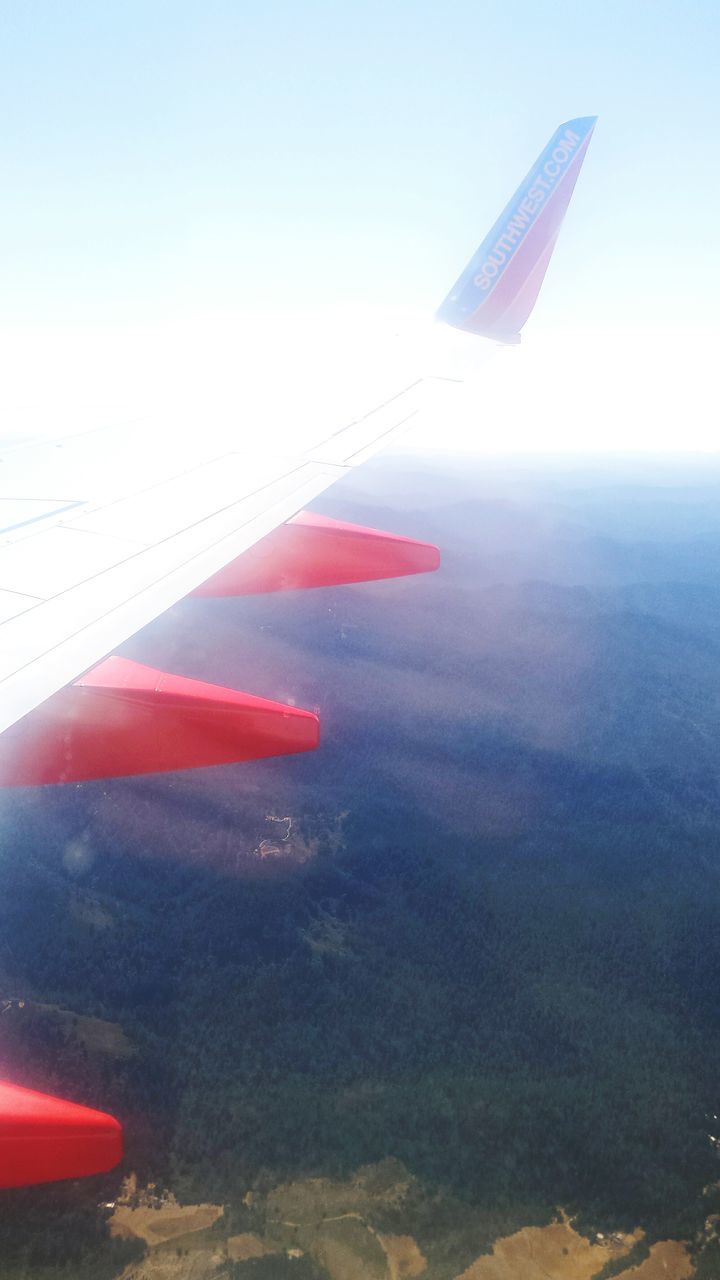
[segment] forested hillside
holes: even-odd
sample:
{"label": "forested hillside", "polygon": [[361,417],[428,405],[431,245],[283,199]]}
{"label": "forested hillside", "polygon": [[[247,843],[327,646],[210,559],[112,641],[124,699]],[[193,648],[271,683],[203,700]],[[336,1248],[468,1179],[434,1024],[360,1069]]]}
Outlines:
{"label": "forested hillside", "polygon": [[[560,1205],[588,1230],[633,1230],[695,1242],[708,1215],[718,1212],[720,1108],[720,477],[678,465],[672,473],[537,471],[524,467],[442,471],[389,459],[326,496],[321,510],[440,542],[445,562],[438,575],[348,588],[224,601],[186,601],[126,646],[127,655],[170,669],[320,709],[324,741],[315,755],[182,775],[8,793],[0,801],[0,1075],[114,1111],[126,1124],[128,1170],[185,1200],[227,1205],[226,1220],[244,1229],[246,1196],[301,1177],[346,1179],[391,1157],[409,1171],[414,1190],[401,1206],[373,1207],[376,1230],[411,1234],[435,1268],[427,1277],[453,1277],[501,1233],[546,1221]],[[99,1202],[113,1200],[121,1174],[91,1183],[4,1194],[0,1200],[0,1276],[110,1280],[143,1248],[135,1241],[109,1240]],[[260,1260],[232,1264],[236,1276],[282,1274]],[[405,491],[404,510],[393,510],[392,491]]]}

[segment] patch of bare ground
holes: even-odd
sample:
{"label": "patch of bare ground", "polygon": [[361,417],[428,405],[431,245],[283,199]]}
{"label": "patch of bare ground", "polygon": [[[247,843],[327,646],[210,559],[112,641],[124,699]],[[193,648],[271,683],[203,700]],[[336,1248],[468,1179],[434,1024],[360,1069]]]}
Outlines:
{"label": "patch of bare ground", "polygon": [[423,1274],[427,1266],[427,1262],[414,1239],[408,1235],[382,1235],[378,1234],[377,1238],[386,1254],[388,1269],[388,1280],[410,1280]]}
{"label": "patch of bare ground", "polygon": [[[641,1233],[592,1242],[576,1232],[568,1219],[564,1218],[543,1228],[526,1228],[496,1241],[491,1254],[481,1256],[464,1271],[458,1280],[547,1280],[591,1280],[607,1262],[626,1255],[640,1237]],[[669,1276],[662,1280],[672,1280]]]}
{"label": "patch of bare ground", "polygon": [[60,1025],[80,1042],[89,1053],[120,1059],[131,1057],[136,1051],[119,1024],[94,1017],[82,1015],[55,1005],[26,1000],[25,1007],[29,1013],[38,1012]]}
{"label": "patch of bare ground", "polygon": [[234,1261],[245,1261],[250,1259],[264,1256],[277,1252],[272,1246],[264,1242],[259,1236],[252,1233],[241,1233],[227,1238],[227,1250],[229,1258]]}
{"label": "patch of bare ground", "polygon": [[651,1245],[649,1256],[642,1262],[620,1273],[616,1280],[688,1280],[694,1273],[694,1268],[685,1245],[677,1241],[667,1240]]}
{"label": "patch of bare ground", "polygon": [[344,1181],[321,1178],[310,1178],[277,1186],[268,1194],[266,1204],[268,1220],[299,1226],[308,1226],[345,1215],[363,1216],[374,1207],[400,1204],[408,1192],[412,1179],[400,1161],[389,1158],[375,1165],[362,1167],[350,1178]]}
{"label": "patch of bare ground", "polygon": [[416,1184],[406,1168],[397,1160],[387,1159],[377,1164],[364,1166],[348,1179],[306,1178],[276,1186],[266,1196],[250,1191],[243,1201],[258,1229],[226,1236],[221,1227],[210,1230],[223,1214],[222,1206],[209,1204],[180,1206],[172,1194],[151,1184],[139,1190],[134,1174],[125,1179],[109,1221],[111,1235],[140,1238],[150,1249],[143,1261],[128,1266],[119,1280],[227,1280],[235,1265],[273,1257],[283,1267],[285,1258],[308,1256],[330,1280],[435,1280],[436,1275],[455,1275],[455,1280],[596,1280],[609,1262],[617,1280],[690,1280],[695,1273],[686,1245],[674,1240],[656,1242],[641,1263],[627,1258],[644,1237],[641,1228],[631,1233],[597,1233],[591,1240],[579,1233],[561,1209],[559,1220],[544,1227],[527,1227],[496,1240],[490,1253],[479,1256],[458,1275],[446,1255],[434,1263],[434,1245],[427,1246],[427,1258],[411,1234],[385,1234],[379,1225],[389,1208],[402,1231],[402,1213]]}
{"label": "patch of bare ground", "polygon": [[173,1252],[152,1252],[140,1263],[131,1264],[120,1276],[118,1280],[224,1280],[227,1275],[227,1259],[223,1254],[198,1250],[184,1251],[180,1257]]}
{"label": "patch of bare ground", "polygon": [[261,861],[272,859],[294,863],[300,865],[315,858],[321,847],[327,847],[333,853],[337,853],[343,843],[342,825],[349,811],[343,811],[313,834],[304,834],[297,820],[290,815],[285,816],[272,814],[267,814],[265,820],[265,832],[252,852],[252,857]]}
{"label": "patch of bare ground", "polygon": [[209,1228],[223,1214],[223,1207],[209,1204],[190,1206],[181,1206],[171,1197],[157,1206],[142,1206],[134,1207],[118,1203],[109,1220],[110,1235],[140,1238],[151,1246]]}
{"label": "patch of bare ground", "polygon": [[315,1260],[333,1280],[404,1280],[421,1274],[427,1263],[410,1236],[381,1236],[368,1219],[381,1207],[400,1206],[413,1180],[399,1161],[388,1159],[377,1164],[359,1169],[353,1177],[343,1181],[326,1178],[309,1178],[275,1187],[266,1198],[266,1231],[278,1248],[290,1249],[298,1246]]}
{"label": "patch of bare ground", "polygon": [[347,1214],[333,1221],[329,1220],[315,1228],[307,1242],[307,1250],[328,1274],[332,1280],[388,1280],[388,1264],[386,1256],[376,1234],[357,1214]]}

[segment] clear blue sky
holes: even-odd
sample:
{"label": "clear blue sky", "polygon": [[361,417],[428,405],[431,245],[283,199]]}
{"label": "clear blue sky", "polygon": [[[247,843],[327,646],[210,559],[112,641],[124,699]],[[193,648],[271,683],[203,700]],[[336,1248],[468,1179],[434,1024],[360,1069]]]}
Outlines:
{"label": "clear blue sky", "polygon": [[720,166],[718,162],[720,9],[715,0],[606,0],[601,4],[517,0],[513,5],[469,0],[338,3],[219,0],[27,0],[3,5],[0,56],[3,270],[0,325],[103,324],[195,309],[346,301],[434,308],[556,125],[573,116],[598,113],[600,119],[534,326],[609,326],[619,320],[640,332],[659,323],[713,325],[720,274]]}

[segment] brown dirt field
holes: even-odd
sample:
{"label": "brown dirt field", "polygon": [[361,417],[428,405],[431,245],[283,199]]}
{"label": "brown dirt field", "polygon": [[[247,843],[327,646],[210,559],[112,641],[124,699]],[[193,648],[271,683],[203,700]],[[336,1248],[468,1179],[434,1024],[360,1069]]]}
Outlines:
{"label": "brown dirt field", "polygon": [[404,1280],[420,1276],[425,1271],[427,1264],[426,1260],[412,1237],[405,1235],[378,1235],[378,1239],[387,1256],[389,1280]]}
{"label": "brown dirt field", "polygon": [[222,1269],[223,1257],[204,1251],[196,1251],[179,1258],[173,1253],[151,1253],[142,1262],[129,1265],[117,1280],[218,1280],[225,1274]]}
{"label": "brown dirt field", "polygon": [[251,1233],[241,1233],[228,1238],[227,1243],[228,1256],[234,1261],[243,1261],[276,1252],[272,1247],[264,1243],[260,1237]]}
{"label": "brown dirt field", "polygon": [[142,1239],[150,1246],[193,1232],[208,1228],[223,1214],[223,1207],[214,1205],[180,1206],[176,1204],[169,1204],[156,1208],[133,1208],[119,1204],[108,1221],[111,1235],[136,1237]]}
{"label": "brown dirt field", "polygon": [[649,1257],[636,1266],[622,1272],[617,1280],[688,1280],[695,1273],[685,1245],[677,1241],[662,1241],[651,1246]]}
{"label": "brown dirt field", "polygon": [[[625,1236],[622,1246],[604,1242],[592,1243],[575,1231],[568,1219],[542,1228],[525,1228],[514,1234],[496,1241],[491,1254],[480,1256],[457,1280],[526,1280],[591,1280],[607,1261],[627,1253],[637,1237]],[[673,1280],[672,1276],[663,1276],[661,1280]],[[652,1280],[650,1274],[641,1280]]]}

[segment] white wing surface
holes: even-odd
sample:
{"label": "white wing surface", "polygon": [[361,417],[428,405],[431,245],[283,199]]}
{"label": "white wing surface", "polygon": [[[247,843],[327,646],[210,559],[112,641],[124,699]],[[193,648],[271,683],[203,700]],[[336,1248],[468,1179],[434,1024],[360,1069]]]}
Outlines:
{"label": "white wing surface", "polygon": [[297,512],[354,466],[368,458],[416,419],[427,392],[427,382],[418,381],[364,416],[291,456],[251,448],[248,429],[236,431],[247,447],[228,447],[227,439],[199,429],[195,441],[171,442],[163,431],[153,447],[148,428],[116,429],[15,447],[0,458],[0,732],[115,649],[121,643]]}

